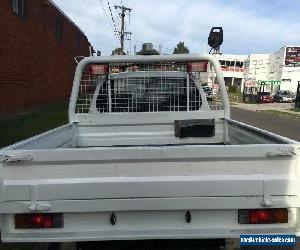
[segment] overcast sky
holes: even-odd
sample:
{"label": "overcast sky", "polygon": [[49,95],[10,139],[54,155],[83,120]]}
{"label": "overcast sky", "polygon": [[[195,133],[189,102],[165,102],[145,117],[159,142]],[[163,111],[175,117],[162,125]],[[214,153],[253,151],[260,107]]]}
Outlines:
{"label": "overcast sky", "polygon": [[[184,0],[123,0],[124,5],[133,9],[131,15],[130,24],[127,18],[127,30],[133,33],[131,45],[137,44],[139,49],[142,42],[152,42],[155,46],[162,45],[164,53],[172,53],[175,45],[180,41],[184,41],[192,53],[203,52],[210,29],[214,26],[222,26],[224,31],[224,41],[220,51],[224,53],[238,54],[261,53],[273,52],[285,45],[300,45],[300,21],[299,17],[300,7],[299,0]],[[96,50],[101,50],[103,54],[110,54],[113,49],[120,46],[119,42],[113,32],[112,23],[107,0],[102,0],[104,7],[104,12],[100,0],[53,0],[84,32]],[[119,29],[119,18],[113,6],[122,2],[119,0],[109,0],[117,27]],[[126,42],[126,49],[130,50],[130,43]]]}

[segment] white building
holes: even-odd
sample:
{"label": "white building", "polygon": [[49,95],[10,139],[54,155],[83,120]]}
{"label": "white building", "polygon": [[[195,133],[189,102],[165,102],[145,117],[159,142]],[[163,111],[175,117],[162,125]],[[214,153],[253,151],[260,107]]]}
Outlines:
{"label": "white building", "polygon": [[270,74],[269,76],[271,80],[278,80],[282,82],[280,88],[283,90],[291,90],[295,92],[297,90],[298,82],[300,79],[300,47],[294,46],[285,46],[275,53],[271,54]]}
{"label": "white building", "polygon": [[[242,92],[244,88],[244,85],[248,86],[250,82],[251,87],[252,86],[257,86],[259,82],[266,82],[269,80],[270,58],[270,54],[250,54],[247,58],[244,65],[245,65],[241,90]],[[267,90],[271,91],[271,89],[269,90],[270,89]]]}
{"label": "white building", "polygon": [[[226,86],[235,86],[242,91],[244,90],[244,86],[248,86],[257,87],[257,91],[269,91],[274,93],[277,90],[289,90],[296,92],[298,84],[300,80],[300,46],[284,46],[274,53],[266,54],[235,55],[231,54],[213,54],[220,62]],[[203,82],[207,82],[208,85],[218,89],[218,84],[215,84],[214,80],[215,76],[211,77],[203,75]]]}
{"label": "white building", "polygon": [[250,54],[247,58],[245,62],[245,66],[244,71],[243,78],[249,80],[247,79],[264,80],[268,80],[269,76],[270,56],[269,54]]}
{"label": "white building", "polygon": [[245,62],[245,66],[242,85],[243,90],[244,85],[251,81],[256,82],[257,85],[260,86],[262,82],[265,84],[269,91],[275,92],[277,89],[286,90],[290,90],[294,92],[297,90],[298,82],[300,79],[300,47],[294,46],[284,46],[276,52],[269,54],[250,54],[247,58]]}
{"label": "white building", "polygon": [[242,55],[222,54],[215,54],[215,56],[219,59],[221,66],[225,82],[227,86],[233,85],[239,87],[241,86],[243,80],[244,64],[245,60],[247,59],[247,55]]}

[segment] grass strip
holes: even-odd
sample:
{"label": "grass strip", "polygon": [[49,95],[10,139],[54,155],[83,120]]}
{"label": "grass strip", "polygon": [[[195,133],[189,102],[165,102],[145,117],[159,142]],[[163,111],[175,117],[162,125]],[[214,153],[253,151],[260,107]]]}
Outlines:
{"label": "grass strip", "polygon": [[262,110],[258,112],[263,112],[271,114],[276,116],[295,119],[300,119],[300,114],[296,114],[288,112],[273,110]]}
{"label": "grass strip", "polygon": [[4,147],[25,139],[41,133],[54,128],[62,125],[68,122],[67,116],[68,104],[65,102],[58,102],[60,103],[51,104],[37,108],[21,114],[6,118],[2,118],[0,121],[0,148]]}

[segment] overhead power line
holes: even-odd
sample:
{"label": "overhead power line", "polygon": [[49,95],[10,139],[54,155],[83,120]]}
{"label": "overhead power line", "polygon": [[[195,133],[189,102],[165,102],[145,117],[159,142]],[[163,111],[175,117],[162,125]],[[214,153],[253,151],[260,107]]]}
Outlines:
{"label": "overhead power line", "polygon": [[100,0],[101,5],[104,13],[111,28],[113,32],[113,33],[117,40],[119,40],[118,36],[116,32],[116,28],[113,27],[115,26],[113,26],[109,17],[106,10],[102,0]]}
{"label": "overhead power line", "polygon": [[113,15],[110,4],[109,0],[107,0],[107,2],[110,13],[113,24],[114,31],[117,35],[118,33],[118,31],[117,30],[115,21]]}

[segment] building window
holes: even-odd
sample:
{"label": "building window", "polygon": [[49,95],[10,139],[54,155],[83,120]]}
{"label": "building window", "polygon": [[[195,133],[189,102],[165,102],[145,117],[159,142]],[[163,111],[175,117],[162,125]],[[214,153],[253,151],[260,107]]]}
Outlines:
{"label": "building window", "polygon": [[12,0],[12,2],[13,12],[18,15],[22,17],[26,16],[25,15],[25,0]]}
{"label": "building window", "polygon": [[236,63],[236,67],[238,67],[242,68],[244,65],[245,64],[241,61],[237,61]]}
{"label": "building window", "polygon": [[80,41],[81,37],[79,32],[76,33],[75,43],[75,47],[78,52],[80,49]]}
{"label": "building window", "polygon": [[62,35],[62,18],[57,18],[56,21],[56,28],[55,33],[56,31],[56,37],[57,39],[61,39]]}

